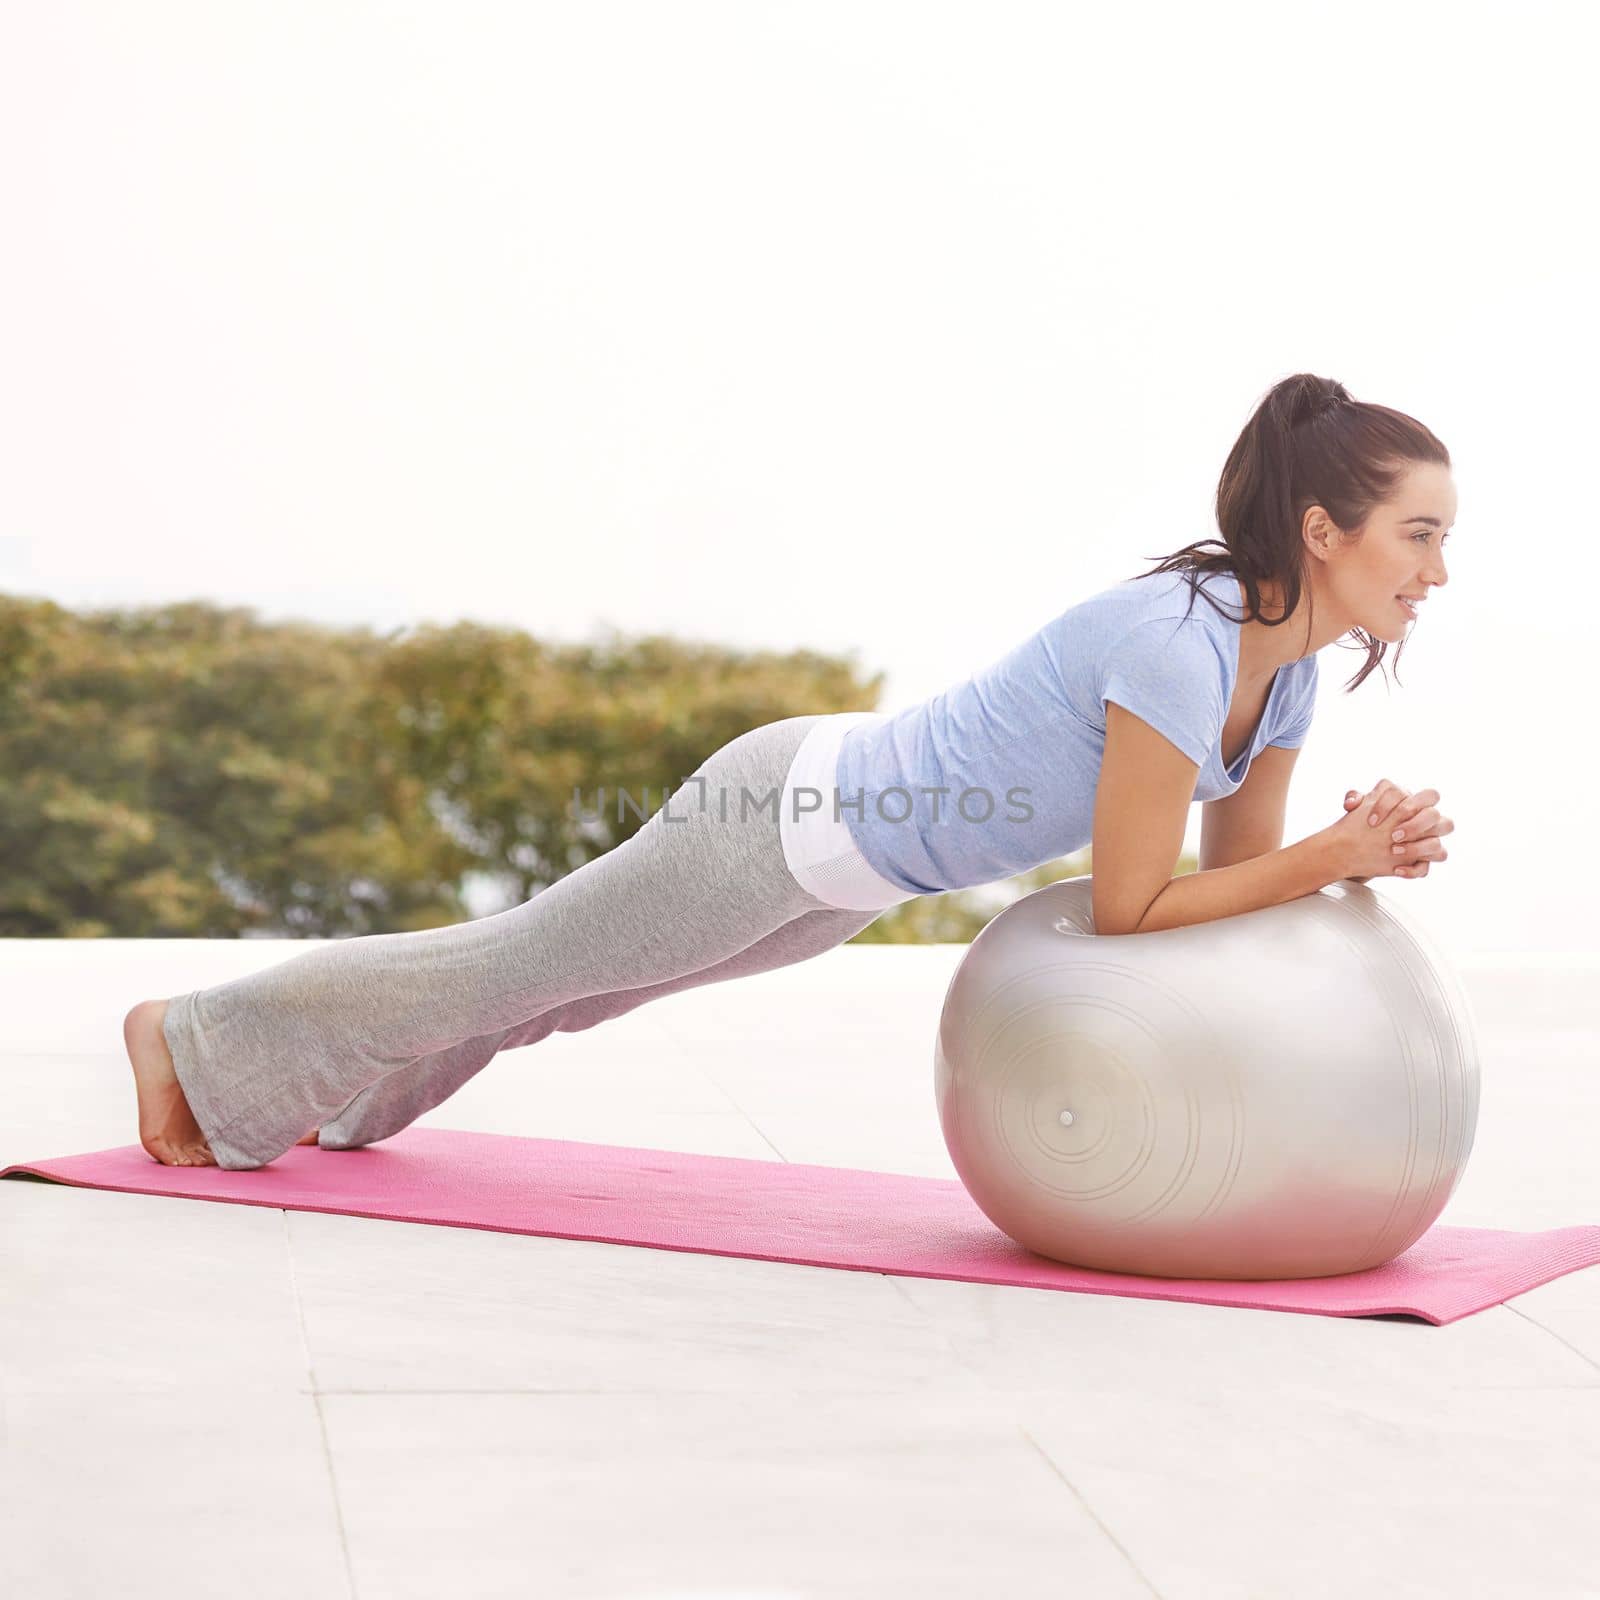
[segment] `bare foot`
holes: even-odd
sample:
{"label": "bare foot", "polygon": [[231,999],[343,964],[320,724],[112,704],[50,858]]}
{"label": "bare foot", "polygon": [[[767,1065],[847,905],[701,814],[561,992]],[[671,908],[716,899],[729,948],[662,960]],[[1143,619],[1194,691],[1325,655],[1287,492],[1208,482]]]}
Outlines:
{"label": "bare foot", "polygon": [[296,1143],[301,1145],[318,1144],[320,1129],[314,1128],[300,1138]]}
{"label": "bare foot", "polygon": [[217,1164],[183,1094],[161,1026],[169,1004],[166,999],[141,1001],[128,1012],[124,1021],[124,1037],[135,1079],[140,1143],[158,1163],[170,1165],[213,1165]]}

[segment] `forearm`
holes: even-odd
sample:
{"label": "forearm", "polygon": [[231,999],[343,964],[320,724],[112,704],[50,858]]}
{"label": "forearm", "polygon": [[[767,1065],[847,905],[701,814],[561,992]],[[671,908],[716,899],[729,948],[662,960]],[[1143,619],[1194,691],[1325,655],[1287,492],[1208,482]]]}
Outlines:
{"label": "forearm", "polygon": [[1206,922],[1281,903],[1315,891],[1343,877],[1326,830],[1291,845],[1232,865],[1189,873],[1172,878],[1150,904],[1133,932],[1152,932]]}

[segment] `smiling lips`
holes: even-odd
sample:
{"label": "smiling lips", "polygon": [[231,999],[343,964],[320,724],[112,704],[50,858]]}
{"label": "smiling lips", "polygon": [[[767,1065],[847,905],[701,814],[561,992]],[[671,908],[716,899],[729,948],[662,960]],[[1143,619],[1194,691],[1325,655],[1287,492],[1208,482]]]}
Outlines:
{"label": "smiling lips", "polygon": [[1418,606],[1425,597],[1410,597],[1397,595],[1396,598],[1412,619],[1416,619],[1418,615]]}

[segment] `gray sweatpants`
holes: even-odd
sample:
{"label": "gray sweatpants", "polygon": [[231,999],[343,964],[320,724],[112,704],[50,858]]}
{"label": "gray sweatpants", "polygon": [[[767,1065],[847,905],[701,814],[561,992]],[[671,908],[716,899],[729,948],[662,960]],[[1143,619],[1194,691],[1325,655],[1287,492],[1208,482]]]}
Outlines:
{"label": "gray sweatpants", "polygon": [[269,1163],[316,1126],[322,1148],[348,1149],[390,1136],[451,1095],[500,1051],[586,1028],[666,994],[805,960],[848,940],[882,912],[831,908],[797,884],[784,860],[777,814],[790,761],[816,716],[785,718],[744,732],[707,758],[627,840],[505,912],[443,928],[336,940],[246,977],[171,998],[163,1026],[180,1085],[219,1167],[245,1170]]}

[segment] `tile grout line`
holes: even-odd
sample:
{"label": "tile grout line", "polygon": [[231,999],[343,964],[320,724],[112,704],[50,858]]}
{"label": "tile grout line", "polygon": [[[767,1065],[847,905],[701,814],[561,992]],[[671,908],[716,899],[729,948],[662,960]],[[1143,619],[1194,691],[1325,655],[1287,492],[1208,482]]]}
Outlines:
{"label": "tile grout line", "polygon": [[1157,1600],[1161,1600],[1160,1592],[1139,1565],[1125,1545],[1120,1541],[1094,1509],[1083,1494],[1062,1469],[1060,1465],[1023,1423],[1015,1422],[1017,1429],[1074,1497],[1090,1519],[1121,1556],[1130,1570]]}
{"label": "tile grout line", "polygon": [[[1044,1461],[1049,1469],[1067,1489],[1093,1524],[1110,1543],[1133,1573],[1157,1600],[1161,1600],[1160,1593],[1129,1552],[1055,1460],[1014,1414],[1008,1414],[1007,1420]],[[974,1377],[991,1398],[1006,1402],[1009,1392],[994,1387],[973,1364],[967,1361],[946,1327],[911,1296],[899,1274],[880,1274],[891,1283],[902,1297],[947,1346],[958,1365]]]}
{"label": "tile grout line", "polygon": [[768,1148],[779,1161],[787,1163],[789,1159],[772,1141],[761,1127],[725,1086],[707,1070],[699,1060],[693,1058],[684,1041],[675,1033],[670,1024],[662,1022],[658,1023],[683,1053],[686,1061],[693,1071],[720,1096]]}
{"label": "tile grout line", "polygon": [[299,1292],[290,1231],[290,1217],[288,1209],[280,1209],[289,1282],[294,1304],[296,1324],[300,1336],[309,1391],[315,1408],[327,1477],[333,1504],[336,1526],[346,1578],[347,1590],[353,1600],[357,1594],[351,1558],[323,1404],[323,1396],[316,1381],[301,1297]]}
{"label": "tile grout line", "polygon": [[1503,1301],[1500,1308],[1511,1312],[1545,1333],[1578,1356],[1590,1366],[1600,1370],[1600,1363],[1549,1327],[1507,1301]]}

